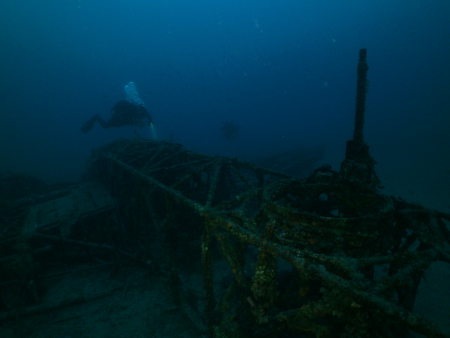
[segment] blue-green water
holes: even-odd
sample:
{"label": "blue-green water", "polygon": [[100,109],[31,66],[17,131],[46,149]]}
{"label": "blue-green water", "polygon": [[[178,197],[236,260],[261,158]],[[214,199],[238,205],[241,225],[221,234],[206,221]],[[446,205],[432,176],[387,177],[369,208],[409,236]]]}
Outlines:
{"label": "blue-green water", "polygon": [[[133,135],[129,129],[107,130],[97,129],[88,135],[80,134],[80,125],[94,113],[107,117],[113,104],[124,96],[123,85],[133,80],[153,116],[160,138],[180,142],[197,151],[249,158],[262,156],[296,147],[320,147],[326,151],[323,161],[337,165],[343,156],[345,141],[351,137],[354,108],[356,62],[359,48],[368,48],[370,86],[367,101],[366,138],[377,161],[379,174],[394,191],[429,201],[439,199],[439,207],[449,207],[445,197],[450,188],[450,94],[450,42],[450,2],[446,0],[315,1],[285,0],[212,1],[76,0],[5,0],[0,2],[0,27],[1,59],[0,170],[24,171],[51,181],[78,179],[84,168],[84,162],[92,148],[119,137]],[[240,126],[240,139],[230,142],[221,138],[220,127],[224,121],[233,121]]]}

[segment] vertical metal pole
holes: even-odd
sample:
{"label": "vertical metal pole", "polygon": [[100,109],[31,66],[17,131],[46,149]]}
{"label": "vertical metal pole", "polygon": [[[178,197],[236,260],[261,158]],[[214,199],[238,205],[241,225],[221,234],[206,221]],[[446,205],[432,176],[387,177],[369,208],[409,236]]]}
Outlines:
{"label": "vertical metal pole", "polygon": [[367,58],[367,49],[364,48],[359,50],[359,59],[357,71],[356,105],[355,118],[355,123],[354,130],[353,141],[360,143],[364,143],[363,137],[364,117],[366,96],[367,90],[367,73],[368,69]]}
{"label": "vertical metal pole", "polygon": [[367,90],[367,74],[368,70],[367,57],[367,51],[365,48],[359,50],[359,59],[357,71],[357,79],[355,117],[355,121],[353,138],[347,142],[345,159],[341,165],[341,174],[345,179],[363,184],[371,188],[376,188],[380,185],[374,169],[375,163],[369,152],[369,147],[365,144],[363,134],[365,105]]}

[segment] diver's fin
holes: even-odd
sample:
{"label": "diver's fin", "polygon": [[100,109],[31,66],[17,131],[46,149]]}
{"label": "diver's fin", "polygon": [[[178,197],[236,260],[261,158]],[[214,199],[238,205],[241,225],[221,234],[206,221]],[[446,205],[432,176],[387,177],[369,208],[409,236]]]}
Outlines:
{"label": "diver's fin", "polygon": [[87,133],[92,129],[97,119],[97,117],[95,114],[94,116],[84,123],[81,127],[81,129],[82,133],[86,134]]}

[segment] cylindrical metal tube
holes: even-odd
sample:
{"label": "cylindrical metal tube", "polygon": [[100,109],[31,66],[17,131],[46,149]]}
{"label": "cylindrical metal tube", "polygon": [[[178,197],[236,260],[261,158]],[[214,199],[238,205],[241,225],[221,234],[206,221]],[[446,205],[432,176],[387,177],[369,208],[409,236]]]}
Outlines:
{"label": "cylindrical metal tube", "polygon": [[360,49],[359,55],[359,59],[357,71],[357,83],[356,100],[355,123],[353,141],[363,143],[363,132],[364,120],[365,104],[367,89],[367,73],[368,69],[367,58],[367,49],[363,48],[364,49]]}

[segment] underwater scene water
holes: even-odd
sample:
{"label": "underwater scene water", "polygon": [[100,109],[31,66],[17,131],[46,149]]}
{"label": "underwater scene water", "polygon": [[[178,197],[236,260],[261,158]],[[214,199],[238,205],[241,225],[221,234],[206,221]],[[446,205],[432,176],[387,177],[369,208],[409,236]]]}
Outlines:
{"label": "underwater scene water", "polygon": [[[1,1],[2,80],[0,93],[2,98],[0,163],[3,170],[27,171],[51,180],[75,180],[83,170],[83,162],[91,148],[128,133],[122,130],[97,130],[87,137],[78,132],[80,125],[92,114],[108,115],[114,103],[124,97],[123,86],[130,81],[134,81],[153,116],[161,138],[180,142],[195,150],[240,157],[257,156],[302,146],[322,148],[326,154],[323,161],[336,165],[342,158],[345,140],[350,137],[354,110],[355,68],[359,48],[367,48],[370,66],[366,124],[366,136],[377,161],[380,174],[386,176],[385,185],[407,185],[411,180],[417,184],[410,194],[432,195],[435,190],[442,199],[449,190],[449,130],[450,46],[448,42],[450,3],[444,0],[372,1],[350,1],[344,4],[333,1],[121,1],[73,0],[36,2],[31,0],[13,1]],[[240,139],[230,144],[220,136],[220,126],[225,121],[233,121],[240,126]]]}
{"label": "underwater scene water", "polygon": [[[346,153],[346,142],[353,137],[358,57],[361,48],[367,49],[368,78],[365,105],[364,138],[376,163],[375,169],[383,187],[380,191],[444,213],[450,213],[450,0],[344,1],[320,0],[153,0],[1,0],[0,5],[0,99],[0,175],[23,174],[49,184],[77,184],[87,173],[93,150],[111,147],[121,161],[126,162],[121,148],[113,146],[122,139],[147,139],[180,144],[186,149],[207,156],[223,156],[248,162],[297,177],[305,177],[315,168],[328,164],[338,171]],[[427,312],[448,329],[448,317],[450,293],[444,285],[450,273],[447,265],[432,272],[439,293],[426,294],[437,303],[423,303],[422,312]],[[148,325],[137,324],[135,332],[127,331],[129,337],[195,336],[199,334],[226,338],[226,331],[200,330],[182,326],[157,332],[158,320],[148,315]],[[111,118],[114,113],[131,112],[140,119],[132,122]],[[131,284],[143,278],[136,269],[128,274],[122,270],[119,274]],[[165,322],[178,321],[175,307],[164,307]],[[29,335],[32,330],[20,331],[5,324],[5,336]],[[80,336],[112,336],[110,331],[74,331]],[[184,283],[199,285],[198,275],[186,272]],[[138,305],[139,292],[130,286],[127,296]],[[69,240],[99,242],[79,235]],[[143,152],[139,145],[128,144],[130,151]],[[78,276],[71,279],[73,285],[87,282]],[[192,189],[201,194],[202,178]],[[248,298],[248,306],[255,310],[255,299]],[[116,300],[108,307],[111,313],[120,300]],[[145,313],[146,304],[141,304],[140,313]],[[10,208],[1,195],[0,202]],[[263,338],[265,331],[253,335]],[[209,207],[215,198],[207,198]],[[152,242],[153,251],[160,245]],[[291,332],[282,337],[295,337]],[[155,284],[167,282],[152,280]]]}

